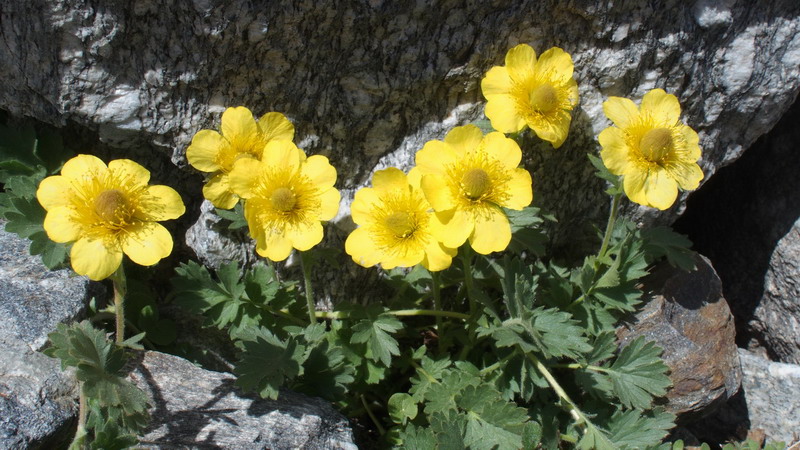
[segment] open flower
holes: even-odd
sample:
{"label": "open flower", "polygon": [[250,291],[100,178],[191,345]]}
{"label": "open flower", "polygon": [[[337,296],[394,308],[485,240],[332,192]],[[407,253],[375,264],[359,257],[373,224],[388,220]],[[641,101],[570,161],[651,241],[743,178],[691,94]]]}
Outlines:
{"label": "open flower", "polygon": [[198,170],[212,173],[211,177],[203,188],[203,196],[218,208],[229,209],[235,206],[239,199],[230,189],[228,174],[233,168],[235,162],[241,158],[249,158],[260,159],[264,148],[267,143],[274,140],[292,140],[294,135],[294,127],[283,114],[275,112],[266,113],[256,122],[250,110],[245,107],[234,107],[226,109],[221,118],[220,132],[204,129],[196,133],[186,153],[189,163]]}
{"label": "open flower", "polygon": [[245,200],[244,212],[251,235],[256,241],[256,249],[259,254],[274,261],[281,261],[287,258],[293,248],[303,251],[310,249],[322,240],[323,232],[321,221],[331,220],[339,210],[340,194],[333,186],[336,180],[336,171],[325,156],[317,155],[308,157],[289,140],[272,140],[265,146],[261,160],[243,158],[235,163],[229,175],[230,185],[233,192]]}
{"label": "open flower", "polygon": [[623,176],[623,186],[625,193],[631,201],[663,210],[669,208],[675,201],[679,189],[692,190],[697,188],[704,175],[697,162],[702,156],[697,133],[688,126],[680,122],[680,106],[676,97],[660,89],[655,89],[644,95],[640,109],[628,98],[611,97],[603,105],[604,113],[615,125],[602,130],[598,138],[602,148],[601,157],[607,167],[612,173]]}
{"label": "open flower", "polygon": [[546,51],[537,59],[535,51],[528,45],[520,44],[509,50],[505,56],[505,67],[497,66],[491,68],[481,82],[482,91],[487,101],[485,112],[495,130],[505,133],[519,132],[527,125],[542,139],[551,143],[555,149],[560,147],[566,139],[571,121],[571,112],[578,102],[578,91],[577,84],[573,77],[573,63],[570,55],[559,48],[555,47]]}
{"label": "open flower", "polygon": [[178,218],[184,213],[185,207],[178,193],[170,187],[159,185],[147,186],[151,173],[135,162],[125,159],[111,161],[107,166],[97,157],[89,155],[78,155],[65,163],[59,175],[45,178],[38,187],[37,198],[47,212],[43,227],[51,240],[61,243],[74,242],[70,254],[72,266],[76,273],[87,276],[94,281],[106,278],[115,272],[121,263],[123,253],[137,264],[148,266],[154,264],[171,253],[173,245],[171,234],[158,221]]}
{"label": "open flower", "polygon": [[373,176],[372,188],[363,188],[356,192],[351,211],[354,222],[360,226],[349,235],[345,244],[346,251],[357,264],[367,267],[380,263],[385,270],[399,266],[408,267],[420,264],[432,271],[438,271],[449,267],[457,250],[443,247],[433,235],[433,228],[439,225],[420,187],[421,173],[415,169],[407,176],[397,168],[390,168],[376,172]]}
{"label": "open flower", "polygon": [[445,247],[457,248],[468,239],[473,249],[482,254],[504,250],[509,244],[511,237],[510,225],[502,207],[520,210],[532,202],[532,183],[530,173],[518,166],[521,160],[521,151],[517,143],[497,131],[484,136],[478,127],[470,125],[455,128],[448,133],[444,141],[429,141],[416,155],[416,164],[422,175],[421,186],[426,198],[436,212],[436,216],[443,226],[432,229]]}

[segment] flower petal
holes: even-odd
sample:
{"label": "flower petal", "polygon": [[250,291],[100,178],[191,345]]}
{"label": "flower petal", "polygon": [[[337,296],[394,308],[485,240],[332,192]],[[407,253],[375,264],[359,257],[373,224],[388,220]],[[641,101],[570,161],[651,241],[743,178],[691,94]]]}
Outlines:
{"label": "flower petal", "polygon": [[674,126],[680,119],[680,105],[676,96],[667,93],[661,89],[654,89],[645,94],[642,100],[641,107],[642,113],[648,113],[657,121],[659,125],[666,126]]}
{"label": "flower petal", "polygon": [[265,146],[261,160],[268,168],[277,168],[288,172],[295,173],[299,169],[302,162],[306,160],[305,154],[290,141],[280,140],[272,140]]}
{"label": "flower petal", "polygon": [[276,262],[283,261],[291,254],[292,248],[291,242],[284,234],[276,232],[264,234],[264,243],[263,247],[257,246],[256,250],[258,254]]}
{"label": "flower petal", "polygon": [[72,185],[71,179],[63,176],[51,176],[42,180],[38,187],[36,194],[37,199],[44,209],[48,211],[53,208],[60,206],[66,206],[71,204],[71,200],[75,195]]}
{"label": "flower petal", "polygon": [[277,112],[270,112],[265,114],[259,119],[257,124],[263,135],[266,140],[292,140],[295,132],[293,124],[288,120],[284,114]]}
{"label": "flower petal", "polygon": [[560,147],[566,139],[568,134],[571,121],[571,116],[569,112],[564,110],[560,110],[555,113],[551,120],[545,121],[539,121],[528,124],[540,138],[551,143],[556,149]]}
{"label": "flower petal", "polygon": [[474,219],[471,214],[461,210],[452,210],[444,212],[437,212],[431,221],[438,220],[443,226],[432,225],[431,230],[434,234],[435,238],[445,246],[451,248],[457,248],[463,244],[474,230]]}
{"label": "flower petal", "polygon": [[[251,158],[242,158],[236,162],[227,177],[228,189],[232,192],[246,199],[252,197],[260,179],[264,172],[266,167],[262,162]],[[215,176],[212,181],[217,177],[219,176]]]}
{"label": "flower petal", "polygon": [[417,167],[413,167],[407,175],[407,180],[409,185],[415,190],[420,190],[421,188],[422,171]]}
{"label": "flower petal", "polygon": [[598,140],[602,148],[600,154],[604,164],[613,174],[619,175],[623,175],[631,163],[630,158],[630,150],[626,141],[622,130],[613,126],[605,129],[598,135]]}
{"label": "flower petal", "polygon": [[486,153],[492,157],[506,168],[510,169],[515,168],[519,165],[522,157],[522,153],[518,144],[512,139],[506,137],[503,133],[497,132],[492,132],[485,136],[483,142]]}
{"label": "flower petal", "polygon": [[411,267],[422,262],[425,256],[424,248],[418,245],[405,245],[401,244],[381,260],[381,264],[382,268],[388,270],[397,267]]}
{"label": "flower petal", "polygon": [[222,209],[229,209],[234,208],[240,197],[230,191],[229,178],[228,174],[220,173],[211,178],[203,187],[202,191],[204,198],[208,199],[215,207]]}
{"label": "flower petal", "polygon": [[65,163],[61,171],[61,175],[73,180],[81,180],[87,177],[99,176],[107,171],[107,166],[98,158],[92,155],[80,154],[69,160]]}
{"label": "flower petal", "polygon": [[216,160],[222,147],[228,145],[227,141],[217,132],[213,130],[206,130],[204,129],[197,132],[194,136],[190,145],[186,151],[186,156],[189,163],[196,169],[205,172],[214,172],[222,169]]}
{"label": "flower petal", "polygon": [[637,107],[630,99],[619,97],[608,97],[610,98],[603,103],[603,109],[606,116],[618,127],[624,129],[628,127],[633,122],[639,118],[639,111]]}
{"label": "flower petal", "polygon": [[451,249],[443,246],[435,240],[431,238],[425,250],[425,256],[421,263],[424,267],[430,271],[440,271],[449,267],[452,263],[452,259],[457,253],[457,249]]}
{"label": "flower petal", "polygon": [[526,170],[521,168],[517,168],[511,172],[511,176],[507,182],[505,192],[508,197],[501,206],[511,209],[520,210],[531,204],[533,198],[532,181],[530,173]]}
{"label": "flower petal", "polygon": [[505,250],[509,244],[511,239],[511,232],[510,225],[506,216],[499,208],[491,208],[480,214],[476,215],[475,220],[474,230],[470,237],[470,246],[477,252],[485,255],[493,252]]}
{"label": "flower petal", "polygon": [[144,220],[158,221],[176,219],[185,213],[185,207],[181,197],[173,188],[162,185],[153,185],[147,187],[140,213],[136,216]]}
{"label": "flower petal", "polygon": [[679,188],[683,190],[693,190],[697,188],[700,182],[704,177],[704,173],[697,163],[691,162],[693,163],[678,163],[667,165],[665,168],[671,178],[675,180]]}
{"label": "flower petal", "polygon": [[423,174],[435,174],[441,176],[445,175],[446,167],[458,161],[459,157],[452,146],[444,142],[436,140],[432,140],[427,142],[422,149],[417,152],[415,156],[415,161],[416,165]]}
{"label": "flower petal", "polygon": [[380,262],[382,255],[376,248],[375,244],[366,228],[360,227],[353,231],[347,238],[345,244],[345,250],[347,254],[351,256],[354,262],[364,267],[370,267],[375,265]]}
{"label": "flower petal", "polygon": [[566,82],[572,78],[574,69],[573,61],[570,55],[562,49],[558,47],[553,47],[542,53],[539,57],[535,69],[536,73],[547,74],[547,78],[551,80],[556,80]]}
{"label": "flower petal", "polygon": [[382,202],[376,190],[372,188],[360,188],[355,194],[354,199],[351,205],[351,215],[354,222],[359,225],[365,225],[373,221],[373,212],[376,206],[382,204]]}
{"label": "flower petal", "polygon": [[490,96],[510,93],[512,86],[512,82],[508,70],[504,67],[495,66],[489,70],[481,81],[481,89],[484,96],[488,99]]}
{"label": "flower petal", "polygon": [[325,221],[333,219],[338,213],[341,200],[341,196],[338,190],[331,188],[322,193],[320,196],[321,205],[318,214],[318,220]]}
{"label": "flower petal", "polygon": [[220,129],[224,137],[230,142],[237,147],[252,141],[253,137],[258,135],[259,130],[252,113],[247,107],[230,107],[225,110],[222,115]]}
{"label": "flower petal", "polygon": [[667,171],[661,168],[658,168],[651,171],[647,177],[644,185],[645,193],[648,203],[652,206],[661,210],[665,210],[672,206],[676,199],[678,194],[677,183],[674,179],[672,179]]}
{"label": "flower petal", "polygon": [[372,178],[372,185],[375,190],[379,192],[388,192],[396,190],[407,190],[409,185],[406,175],[399,169],[392,167],[375,172]]}
{"label": "flower petal", "polygon": [[633,167],[628,170],[623,179],[623,188],[626,195],[630,201],[646,206],[652,206],[648,203],[645,191],[645,184],[648,173],[646,169],[642,170],[641,168]]}
{"label": "flower petal", "polygon": [[526,44],[519,44],[508,51],[505,57],[505,64],[510,76],[513,81],[518,82],[522,81],[532,76],[536,63],[536,54],[532,47]]}
{"label": "flower petal", "polygon": [[699,136],[691,127],[681,124],[679,132],[685,142],[685,146],[683,150],[683,157],[689,161],[694,162],[698,161],[701,156],[701,149],[699,146]]}
{"label": "flower petal", "polygon": [[70,254],[71,265],[73,269],[77,274],[86,276],[93,280],[98,281],[106,278],[113,274],[121,264],[122,258],[122,251],[117,247],[115,242],[109,247],[106,246],[106,241],[99,239],[82,238],[73,244]]}
{"label": "flower petal", "polygon": [[456,201],[446,179],[437,175],[423,175],[421,185],[425,197],[431,206],[436,211],[442,211],[449,210],[456,207]]}
{"label": "flower petal", "polygon": [[453,128],[445,137],[444,142],[451,145],[454,151],[457,156],[462,156],[473,151],[479,147],[484,136],[482,131],[476,126],[472,124],[465,125]]}
{"label": "flower petal", "polygon": [[113,174],[116,179],[120,180],[123,185],[129,188],[140,187],[146,186],[150,179],[150,172],[138,163],[128,159],[121,159],[117,160],[109,161],[108,167],[109,171]]}
{"label": "flower petal", "polygon": [[337,174],[336,170],[329,162],[327,157],[320,155],[314,155],[307,158],[305,163],[302,167],[302,172],[316,187],[323,188],[331,187],[336,183]]}
{"label": "flower petal", "polygon": [[48,211],[43,222],[43,226],[49,238],[54,241],[60,243],[65,243],[78,240],[82,235],[84,231],[83,227],[77,219],[74,209],[64,206],[57,206]]}
{"label": "flower petal", "polygon": [[491,122],[493,128],[498,131],[504,133],[515,133],[523,129],[526,125],[525,119],[518,113],[515,99],[510,95],[497,95],[489,99],[484,112]]}
{"label": "flower petal", "polygon": [[130,228],[122,240],[122,250],[133,262],[145,266],[152,266],[171,253],[173,246],[173,241],[169,231],[161,225],[155,222],[142,222]]}
{"label": "flower petal", "polygon": [[292,246],[293,247],[301,251],[306,251],[320,243],[323,237],[323,227],[319,221],[314,221],[309,224],[301,224],[300,226],[292,227],[287,234]]}

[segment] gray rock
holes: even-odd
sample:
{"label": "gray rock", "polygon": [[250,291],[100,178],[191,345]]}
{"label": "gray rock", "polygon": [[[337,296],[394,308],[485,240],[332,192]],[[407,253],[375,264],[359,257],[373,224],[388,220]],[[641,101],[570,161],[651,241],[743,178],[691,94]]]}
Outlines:
{"label": "gray rock", "polygon": [[330,404],[322,400],[283,390],[278,401],[264,400],[252,395],[243,395],[234,385],[235,378],[231,374],[207,371],[175,356],[154,352],[145,352],[141,362],[130,376],[135,383],[147,392],[154,407],[151,411],[153,420],[149,429],[139,442],[146,448],[187,448],[266,449],[278,450],[283,449],[356,449],[347,419],[333,409]]}
{"label": "gray rock", "polygon": [[741,371],[736,347],[734,342],[735,330],[732,315],[722,294],[720,279],[707,259],[699,255],[695,258],[697,271],[686,272],[663,263],[647,278],[644,286],[645,292],[650,292],[648,303],[636,314],[634,319],[617,330],[622,346],[641,335],[653,340],[664,349],[663,358],[670,369],[670,378],[673,384],[667,395],[667,409],[678,415],[678,423],[686,423],[712,412],[737,392],[741,382]]}
{"label": "gray rock", "polygon": [[213,205],[205,199],[201,206],[201,213],[197,220],[186,232],[185,239],[186,245],[194,251],[200,262],[210,268],[218,268],[221,264],[232,261],[237,261],[240,265],[249,266],[254,262],[256,257],[254,249],[254,244],[246,233],[246,228],[241,230],[227,230],[227,223],[215,214]]}

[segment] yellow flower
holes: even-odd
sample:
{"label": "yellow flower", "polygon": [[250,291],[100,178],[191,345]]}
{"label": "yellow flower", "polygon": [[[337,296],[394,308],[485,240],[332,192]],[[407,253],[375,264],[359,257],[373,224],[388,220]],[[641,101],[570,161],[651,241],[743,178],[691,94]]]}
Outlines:
{"label": "yellow flower", "polygon": [[189,163],[198,170],[212,173],[211,177],[203,189],[203,196],[219,208],[229,209],[235,206],[239,199],[230,189],[228,173],[233,169],[235,162],[241,158],[249,158],[260,159],[264,148],[267,143],[274,140],[292,140],[294,135],[294,127],[283,114],[275,112],[265,114],[256,122],[250,110],[245,107],[234,107],[226,109],[221,118],[220,132],[205,129],[196,133],[186,153]]}
{"label": "yellow flower", "polygon": [[333,186],[336,180],[336,171],[324,156],[316,155],[307,158],[304,152],[288,140],[273,140],[266,145],[261,160],[243,158],[235,163],[229,175],[229,180],[232,191],[245,200],[244,212],[251,235],[256,241],[256,249],[259,254],[274,261],[281,261],[287,258],[293,248],[303,251],[308,250],[322,240],[323,230],[320,222],[332,219],[339,210],[340,194]]}
{"label": "yellow flower", "polygon": [[554,148],[560,147],[566,139],[571,121],[571,111],[578,103],[578,91],[577,84],[573,77],[573,63],[570,55],[559,48],[555,47],[546,51],[537,59],[535,51],[527,44],[520,44],[509,50],[505,58],[505,67],[497,66],[491,68],[481,82],[482,91],[487,100],[485,114],[489,118],[494,129],[504,133],[512,133],[519,132],[527,125],[543,140],[551,142]]}
{"label": "yellow flower", "polygon": [[601,155],[605,165],[612,173],[623,176],[623,188],[629,199],[634,202],[663,210],[669,208],[675,201],[679,189],[692,190],[697,188],[704,175],[697,163],[701,155],[697,133],[688,126],[679,121],[681,107],[676,97],[660,89],[655,89],[644,95],[640,109],[628,98],[611,97],[603,105],[604,113],[615,125],[602,130],[598,138],[602,148]]}
{"label": "yellow flower", "polygon": [[438,271],[449,267],[457,250],[443,247],[433,235],[433,228],[439,224],[420,188],[420,172],[414,168],[407,176],[397,168],[390,168],[376,172],[373,176],[372,188],[363,188],[358,191],[351,206],[351,211],[354,222],[360,226],[349,235],[345,244],[346,251],[357,264],[367,267],[380,263],[384,269],[390,269],[398,266],[409,267],[420,263],[430,271]]}
{"label": "yellow flower", "polygon": [[53,241],[61,243],[74,242],[70,254],[72,266],[76,273],[87,276],[94,281],[106,278],[115,272],[121,263],[123,253],[137,264],[148,266],[154,264],[171,253],[173,244],[171,234],[156,221],[175,219],[184,213],[185,207],[178,193],[170,187],[159,185],[147,186],[151,173],[135,162],[125,159],[111,161],[107,166],[97,157],[89,155],[78,155],[65,163],[59,175],[45,178],[38,187],[37,198],[47,212],[44,222],[44,229]]}
{"label": "yellow flower", "polygon": [[482,254],[505,250],[511,239],[510,224],[501,207],[520,210],[532,202],[532,183],[530,174],[524,169],[517,167],[521,160],[521,151],[516,142],[499,132],[492,132],[484,137],[478,126],[468,125],[455,128],[448,133],[444,141],[429,141],[416,155],[416,163],[422,174],[421,186],[426,198],[436,212],[436,216],[443,226],[433,228],[437,238],[446,247],[457,248],[468,239],[473,249]]}

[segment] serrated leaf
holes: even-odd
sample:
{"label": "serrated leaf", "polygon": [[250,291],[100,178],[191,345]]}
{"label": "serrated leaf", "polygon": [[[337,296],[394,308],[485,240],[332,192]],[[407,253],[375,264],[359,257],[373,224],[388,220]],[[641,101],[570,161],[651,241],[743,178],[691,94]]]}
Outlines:
{"label": "serrated leaf", "polygon": [[398,344],[396,340],[391,334],[403,328],[403,323],[393,316],[384,312],[386,308],[378,307],[368,308],[364,311],[367,317],[357,322],[352,328],[353,333],[351,339],[351,343],[365,343],[373,361],[380,361],[384,366],[389,367],[391,363],[392,356],[399,356],[400,353]]}
{"label": "serrated leaf", "polygon": [[505,450],[518,449],[522,447],[522,435],[524,431],[524,425],[528,418],[526,410],[502,399],[499,392],[488,385],[483,384],[476,386],[469,386],[464,389],[461,395],[457,400],[458,407],[466,413],[467,421],[464,436],[464,443],[471,448],[481,450]]}
{"label": "serrated leaf", "polygon": [[[417,371],[416,375],[410,378],[412,385],[409,391],[417,402],[421,402],[426,396],[427,391],[443,377],[447,368],[452,364],[448,356],[443,355],[436,359],[431,358],[423,354],[420,357],[420,367]],[[421,349],[425,349],[424,345]]]}
{"label": "serrated leaf", "polygon": [[466,415],[457,413],[454,409],[443,413],[435,413],[428,419],[435,434],[438,450],[462,450],[466,448],[464,440],[464,434],[466,427]]}
{"label": "serrated leaf", "polygon": [[418,410],[417,402],[408,394],[399,392],[392,395],[387,402],[389,416],[394,423],[401,424],[405,424],[408,420],[412,420],[417,416]]}
{"label": "serrated leaf", "polygon": [[629,408],[646,409],[651,408],[653,397],[664,396],[671,382],[667,374],[668,368],[660,357],[663,350],[652,341],[647,341],[642,335],[620,350],[619,355],[611,366],[606,369],[605,373],[613,382],[615,394],[623,405]]}
{"label": "serrated leaf", "polygon": [[447,369],[443,374],[442,380],[438,383],[434,383],[426,390],[424,398],[425,402],[424,412],[429,416],[438,412],[444,413],[457,408],[456,397],[460,395],[465,388],[469,386],[476,386],[482,382],[479,377],[471,373],[456,369]]}
{"label": "serrated leaf", "polygon": [[517,258],[512,259],[507,256],[504,259],[504,276],[502,279],[502,284],[505,302],[511,317],[520,317],[523,311],[532,309],[535,299],[535,294],[538,280],[533,275],[531,269]]}
{"label": "serrated leaf", "polygon": [[400,437],[402,440],[402,448],[408,450],[427,450],[434,449],[438,446],[433,431],[429,428],[419,427],[409,423],[400,433]]}
{"label": "serrated leaf", "polygon": [[608,423],[609,439],[620,448],[645,448],[659,444],[674,426],[675,416],[661,409],[657,409],[645,415],[640,410],[616,411]]}
{"label": "serrated leaf", "polygon": [[244,212],[242,203],[238,202],[231,211],[218,208],[215,208],[215,213],[221,218],[230,222],[227,228],[231,230],[239,229],[247,227],[248,224],[244,216]]}
{"label": "serrated leaf", "polygon": [[247,328],[239,331],[235,338],[239,340],[235,343],[241,350],[241,355],[235,366],[234,371],[238,376],[236,384],[246,391],[256,390],[262,398],[278,399],[279,389],[299,375],[301,367],[304,362],[305,347],[298,344],[292,337],[283,342],[265,328]]}
{"label": "serrated leaf", "polygon": [[532,206],[528,206],[520,210],[516,210],[504,208],[503,209],[511,226],[512,234],[522,229],[534,227],[542,224],[544,220],[542,217],[540,208]]}
{"label": "serrated leaf", "polygon": [[595,176],[608,182],[611,186],[605,191],[610,195],[622,194],[623,192],[621,177],[610,172],[601,159],[594,155],[588,154],[589,161],[596,169]]}
{"label": "serrated leaf", "polygon": [[540,307],[530,311],[526,311],[521,318],[509,319],[503,322],[501,326],[492,328],[491,333],[498,347],[508,347],[519,346],[524,352],[533,351],[539,352],[548,357],[560,357],[564,356],[576,358],[581,354],[591,351],[591,347],[588,343],[582,329],[569,313],[552,308],[547,309]]}
{"label": "serrated leaf", "polygon": [[694,252],[690,249],[693,243],[685,236],[676,232],[668,227],[660,226],[641,231],[641,236],[644,241],[644,251],[650,262],[654,261],[665,256],[669,264],[687,271],[693,271],[696,267],[694,256]]}
{"label": "serrated leaf", "polygon": [[584,435],[578,443],[577,448],[584,450],[618,450],[618,447],[609,439],[607,435],[593,425],[587,423],[586,431]]}

